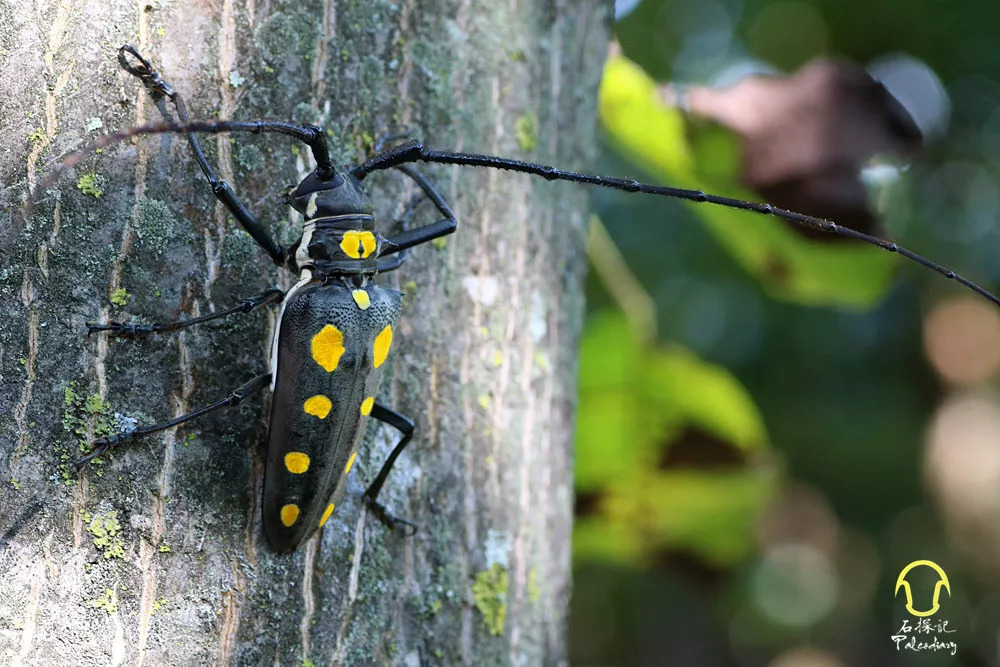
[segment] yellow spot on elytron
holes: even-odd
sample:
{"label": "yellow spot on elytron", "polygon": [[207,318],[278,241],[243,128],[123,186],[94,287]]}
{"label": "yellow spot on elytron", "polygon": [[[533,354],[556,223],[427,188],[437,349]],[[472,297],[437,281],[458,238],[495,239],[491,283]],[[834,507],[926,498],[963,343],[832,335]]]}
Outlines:
{"label": "yellow spot on elytron", "polygon": [[340,247],[345,254],[352,258],[366,258],[374,252],[376,245],[376,241],[372,232],[366,231],[361,232],[352,230],[345,232]]}
{"label": "yellow spot on elytron", "polygon": [[388,354],[392,339],[392,330],[390,325],[387,325],[378,335],[375,340],[373,348],[374,358],[374,367],[379,367],[385,360]]}
{"label": "yellow spot on elytron", "polygon": [[316,213],[317,209],[317,200],[318,192],[314,192],[310,197],[307,204],[306,213],[307,217],[312,217]]}
{"label": "yellow spot on elytron", "polygon": [[[310,460],[309,456],[301,452],[291,452],[285,455],[284,460],[287,470],[294,474],[300,474],[305,473],[308,469],[310,464]],[[329,410],[329,401],[327,400],[328,406],[324,413],[324,417]],[[326,397],[317,397],[321,399]]]}
{"label": "yellow spot on elytron", "polygon": [[295,504],[285,504],[280,511],[280,517],[283,524],[287,527],[292,526],[298,518],[300,511],[299,507]]}
{"label": "yellow spot on elytron", "polygon": [[374,402],[374,397],[369,397],[364,399],[361,405],[360,409],[361,415],[370,415]]}
{"label": "yellow spot on elytron", "polygon": [[330,517],[334,509],[335,506],[332,502],[327,508],[321,518],[319,522],[319,527],[322,527]]}
{"label": "yellow spot on elytron", "polygon": [[[332,407],[332,403],[330,399],[322,395],[316,395],[306,400],[303,407],[306,413],[317,417],[322,420],[328,415]],[[308,458],[306,463],[308,464]]]}
{"label": "yellow spot on elytron", "polygon": [[359,289],[352,291],[352,296],[360,309],[365,310],[369,308],[370,304],[370,298],[368,293],[364,290]]}
{"label": "yellow spot on elytron", "polygon": [[345,468],[344,474],[347,475],[350,471],[354,463],[357,453],[358,452],[353,452]]}
{"label": "yellow spot on elytron", "polygon": [[312,338],[311,348],[314,360],[328,372],[335,370],[345,349],[343,343],[344,337],[342,332],[332,325],[328,324]]}

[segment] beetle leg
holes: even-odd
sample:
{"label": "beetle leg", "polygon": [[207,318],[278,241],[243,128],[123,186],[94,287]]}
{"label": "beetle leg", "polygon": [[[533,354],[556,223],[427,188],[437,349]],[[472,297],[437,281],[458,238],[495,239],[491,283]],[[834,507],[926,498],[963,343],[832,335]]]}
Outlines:
{"label": "beetle leg", "polygon": [[257,376],[229,393],[227,397],[219,401],[163,423],[137,428],[131,431],[120,433],[94,441],[90,452],[72,462],[77,469],[121,442],[164,430],[219,409],[239,404],[246,397],[270,384],[271,374],[266,373]]}
{"label": "beetle leg", "polygon": [[[425,199],[425,195],[418,195],[411,198],[406,204],[402,214],[396,223],[404,231],[408,230],[413,216],[419,206]],[[405,249],[386,259],[379,259],[377,262],[377,273],[386,273],[397,269],[403,264],[406,259],[409,251]]]}
{"label": "beetle leg", "polygon": [[284,291],[274,288],[248,298],[239,304],[228,309],[204,316],[165,323],[145,324],[135,324],[127,322],[111,322],[107,324],[88,324],[88,335],[98,332],[106,331],[113,335],[135,336],[159,332],[173,332],[194,325],[221,318],[236,313],[247,313],[260,306],[281,301],[284,296]]}
{"label": "beetle leg", "polygon": [[[193,132],[187,132],[186,135],[196,160],[208,181],[215,196],[230,212],[257,243],[267,252],[274,262],[280,266],[285,265],[285,252],[271,237],[265,226],[259,222],[240,200],[227,182],[218,178],[207,160],[198,140]],[[159,72],[130,45],[124,45],[119,50],[119,64],[124,70],[140,79],[149,90],[155,99],[166,98],[173,103],[178,118],[181,123],[187,123],[190,119],[182,96],[160,77]],[[173,124],[174,120],[163,105],[157,104],[164,118]],[[138,66],[132,65],[125,53],[132,54],[139,62]]]}
{"label": "beetle leg", "polygon": [[398,169],[415,181],[428,198],[434,203],[443,218],[435,222],[388,237],[381,252],[380,257],[395,253],[408,248],[425,243],[454,232],[457,227],[457,219],[441,195],[424,176],[408,165],[398,165]]}
{"label": "beetle leg", "polygon": [[414,424],[412,420],[376,402],[373,406],[370,416],[401,431],[402,437],[387,458],[376,477],[363,494],[364,499],[369,508],[378,519],[390,527],[401,525],[406,527],[405,534],[410,535],[415,533],[418,525],[408,520],[396,517],[389,513],[383,504],[377,502],[378,496],[396,460],[411,440],[414,432]]}
{"label": "beetle leg", "polygon": [[408,255],[408,250],[404,250],[388,258],[376,260],[377,273],[381,274],[393,271],[399,268],[405,261]]}

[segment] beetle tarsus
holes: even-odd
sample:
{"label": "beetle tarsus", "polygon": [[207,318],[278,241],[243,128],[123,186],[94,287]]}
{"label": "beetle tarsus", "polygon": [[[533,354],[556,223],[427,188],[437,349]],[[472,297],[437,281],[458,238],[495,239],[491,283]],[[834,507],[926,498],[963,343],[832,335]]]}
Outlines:
{"label": "beetle tarsus", "polygon": [[407,519],[397,517],[389,512],[386,507],[366,494],[364,497],[367,507],[378,520],[391,530],[401,529],[402,534],[406,537],[412,537],[418,530],[420,525]]}
{"label": "beetle tarsus", "polygon": [[[174,98],[175,92],[171,85],[164,81],[158,72],[147,59],[142,56],[133,46],[126,44],[119,48],[118,58],[120,66],[130,74],[139,78],[145,86],[155,93],[170,98]],[[130,54],[138,60],[140,64],[137,68],[129,62],[126,53]]]}
{"label": "beetle tarsus", "polygon": [[92,443],[92,449],[87,454],[72,461],[71,463],[76,470],[78,470],[91,461],[101,455],[116,443],[122,439],[122,434],[118,434],[107,438],[102,438],[97,440]]}

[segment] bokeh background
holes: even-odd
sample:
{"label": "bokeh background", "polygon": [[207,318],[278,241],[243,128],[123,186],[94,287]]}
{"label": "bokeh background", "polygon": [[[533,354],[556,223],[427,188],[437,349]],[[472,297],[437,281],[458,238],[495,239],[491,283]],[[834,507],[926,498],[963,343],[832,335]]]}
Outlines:
{"label": "bokeh background", "polygon": [[[767,665],[775,667],[835,667],[841,665],[995,665],[1000,653],[1000,517],[1000,310],[971,292],[903,258],[849,241],[800,233],[771,218],[637,195],[597,191],[590,249],[589,309],[581,358],[571,655],[576,665]],[[616,40],[602,86],[600,107],[605,146],[597,171],[733,196],[786,201],[889,238],[994,290],[1000,288],[1000,3],[797,0],[617,0]],[[957,652],[898,650],[891,638],[909,616],[894,589],[900,569],[919,558],[938,562],[951,581],[933,621],[948,620],[948,631],[923,636],[957,644]],[[806,84],[770,87],[760,80],[743,89],[749,75],[791,76],[802,71],[839,73],[825,93]],[[918,567],[909,578],[916,608],[928,609],[937,576]],[[849,62],[884,83],[905,111],[856,80]],[[784,178],[768,181],[755,167],[780,163]]]}

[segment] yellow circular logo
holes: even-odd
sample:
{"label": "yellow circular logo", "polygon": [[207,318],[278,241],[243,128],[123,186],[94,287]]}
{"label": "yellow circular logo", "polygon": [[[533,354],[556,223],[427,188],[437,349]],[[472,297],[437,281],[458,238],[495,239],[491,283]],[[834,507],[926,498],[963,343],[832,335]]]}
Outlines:
{"label": "yellow circular logo", "polygon": [[[898,594],[900,588],[904,588],[907,600],[906,609],[912,615],[918,617],[926,617],[931,616],[939,610],[939,597],[942,586],[951,596],[950,586],[947,576],[940,566],[930,560],[918,560],[910,563],[902,569],[897,579],[894,595]],[[926,566],[931,568],[939,575],[939,579],[935,586],[933,596],[933,605],[929,610],[921,611],[914,609],[911,588],[905,576],[914,568],[919,566]]]}

